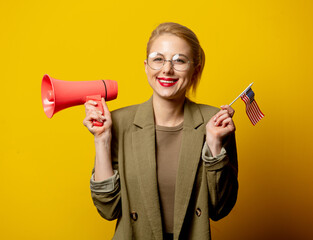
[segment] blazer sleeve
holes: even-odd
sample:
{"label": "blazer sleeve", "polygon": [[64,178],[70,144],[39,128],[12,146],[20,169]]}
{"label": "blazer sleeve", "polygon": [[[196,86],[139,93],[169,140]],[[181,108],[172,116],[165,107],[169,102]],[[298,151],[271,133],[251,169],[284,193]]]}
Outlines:
{"label": "blazer sleeve", "polygon": [[114,172],[114,175],[110,178],[106,180],[99,182],[95,182],[92,177],[90,181],[90,185],[92,200],[98,211],[100,215],[104,218],[108,220],[113,220],[118,218],[121,214],[121,203],[120,182],[118,168],[118,162],[117,158],[118,148],[118,143],[114,129],[113,129],[112,133],[111,152],[112,163]]}
{"label": "blazer sleeve", "polygon": [[209,193],[209,213],[212,220],[216,221],[224,217],[229,214],[229,213],[236,203],[238,191],[238,171],[237,152],[236,148],[235,135],[231,134],[226,140],[223,145],[222,151],[218,156],[213,158],[208,147],[207,146],[203,148],[202,156],[205,172],[206,170],[207,181]]}

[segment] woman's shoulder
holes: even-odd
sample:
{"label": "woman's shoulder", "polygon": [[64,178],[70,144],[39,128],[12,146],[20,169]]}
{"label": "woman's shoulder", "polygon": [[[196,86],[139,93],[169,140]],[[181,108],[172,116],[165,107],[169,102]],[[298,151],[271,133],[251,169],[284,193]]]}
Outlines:
{"label": "woman's shoulder", "polygon": [[205,111],[208,112],[206,111],[214,112],[219,111],[219,107],[218,109],[217,107],[205,104],[195,103],[200,109],[201,111]]}
{"label": "woman's shoulder", "polygon": [[190,102],[188,103],[194,106],[192,107],[198,108],[203,116],[212,116],[216,114],[220,109],[214,106],[209,105],[200,103],[196,103],[192,101],[188,100]]}
{"label": "woman's shoulder", "polygon": [[111,112],[112,126],[113,135],[119,135],[119,133],[124,133],[122,132],[128,131],[132,128],[135,115],[137,109],[139,105],[132,105],[130,106],[129,106],[117,109]]}
{"label": "woman's shoulder", "polygon": [[120,122],[126,124],[124,123],[129,122],[133,120],[139,105],[141,104],[137,104],[135,105],[128,106],[121,108],[117,109],[111,112],[111,116],[113,121],[113,123]]}
{"label": "woman's shoulder", "polygon": [[131,113],[135,113],[137,109],[140,104],[135,104],[137,105],[132,105],[120,108],[112,111],[111,114],[114,115],[126,115]]}
{"label": "woman's shoulder", "polygon": [[151,111],[153,114],[152,105],[152,97],[148,100],[140,104],[132,105],[128,106],[112,111],[111,114],[113,122],[122,123],[128,123],[126,122],[134,123],[134,120],[137,118],[138,121],[138,117],[146,119],[146,114],[151,115]]}

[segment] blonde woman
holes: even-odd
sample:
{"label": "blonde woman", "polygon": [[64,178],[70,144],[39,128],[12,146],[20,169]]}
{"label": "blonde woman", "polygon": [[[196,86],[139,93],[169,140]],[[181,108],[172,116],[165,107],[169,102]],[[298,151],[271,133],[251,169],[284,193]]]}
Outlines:
{"label": "blonde woman", "polygon": [[[179,239],[210,240],[210,219],[219,220],[228,214],[236,203],[238,189],[236,144],[234,134],[235,128],[232,118],[233,110],[228,106],[223,106],[221,110],[217,108],[192,102],[186,97],[187,91],[196,90],[204,66],[205,56],[196,36],[189,28],[176,23],[162,23],[153,31],[147,45],[147,58],[144,63],[148,81],[153,91],[153,95],[148,101],[141,104],[123,108],[110,113],[104,101],[104,116],[95,109],[96,103],[90,101],[85,104],[86,114],[84,124],[94,136],[96,152],[95,168],[90,182],[92,198],[97,209],[101,216],[108,220],[118,219],[113,239],[120,240],[136,239],[141,240]],[[93,119],[104,123],[103,127],[92,126]]]}

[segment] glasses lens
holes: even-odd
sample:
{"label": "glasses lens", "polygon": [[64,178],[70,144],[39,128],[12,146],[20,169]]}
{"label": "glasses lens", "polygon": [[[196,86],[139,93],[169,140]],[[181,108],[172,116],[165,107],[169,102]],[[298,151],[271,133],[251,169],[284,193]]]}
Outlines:
{"label": "glasses lens", "polygon": [[178,54],[177,54],[173,56],[172,61],[173,65],[175,69],[175,70],[180,71],[184,71],[188,69],[189,68],[189,64],[190,64],[189,60],[186,56]]}
{"label": "glasses lens", "polygon": [[172,59],[173,60],[166,60],[164,56],[160,53],[156,52],[153,52],[149,54],[147,61],[148,64],[152,69],[157,70],[161,69],[164,65],[165,62],[167,61],[171,62],[174,69],[178,71],[185,71],[189,69],[190,63],[189,59],[184,55],[180,54],[175,54]]}
{"label": "glasses lens", "polygon": [[154,52],[150,54],[149,55],[147,61],[149,66],[153,69],[158,70],[156,69],[160,69],[162,68],[164,63],[164,59],[165,59],[163,55],[159,53],[155,52]]}

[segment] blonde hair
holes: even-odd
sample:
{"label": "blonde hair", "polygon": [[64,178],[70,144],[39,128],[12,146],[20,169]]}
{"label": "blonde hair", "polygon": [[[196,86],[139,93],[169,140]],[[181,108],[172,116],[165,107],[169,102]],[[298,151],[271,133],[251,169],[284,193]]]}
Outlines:
{"label": "blonde hair", "polygon": [[194,65],[195,71],[190,85],[187,90],[189,92],[192,88],[192,92],[195,93],[200,80],[201,76],[205,63],[205,54],[203,50],[195,33],[188,28],[184,26],[177,23],[169,22],[159,24],[156,29],[152,32],[147,45],[147,57],[148,57],[152,44],[158,37],[164,34],[171,34],[183,39],[188,43],[192,50],[193,59],[192,60]]}

